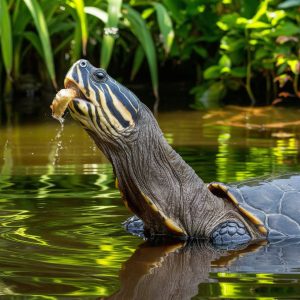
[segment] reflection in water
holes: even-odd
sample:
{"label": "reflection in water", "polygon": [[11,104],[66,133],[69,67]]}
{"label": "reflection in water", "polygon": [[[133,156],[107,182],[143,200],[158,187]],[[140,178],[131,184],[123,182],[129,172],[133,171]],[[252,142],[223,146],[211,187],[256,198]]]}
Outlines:
{"label": "reflection in water", "polygon": [[[300,282],[300,275],[295,275],[292,280],[288,274],[293,273],[299,274],[300,260],[297,254],[300,249],[300,241],[292,241],[279,244],[259,245],[251,245],[244,249],[229,251],[217,249],[207,242],[199,241],[188,245],[176,244],[153,246],[149,243],[142,244],[128,260],[124,263],[119,275],[121,287],[119,291],[105,299],[150,299],[190,299],[195,296],[202,297],[219,297],[232,299],[242,297],[263,297],[266,293],[265,288],[276,281],[276,288],[270,288],[268,295],[278,298],[286,293],[284,286],[288,283]],[[298,285],[292,286],[289,287],[289,296],[299,295],[300,289]],[[277,287],[282,287],[281,292]]]}
{"label": "reflection in water", "polygon": [[[125,233],[120,224],[131,214],[123,207],[119,193],[115,188],[112,167],[94,145],[84,131],[73,122],[67,119],[63,131],[58,140],[53,140],[60,126],[57,122],[33,125],[15,125],[0,129],[0,190],[0,295],[24,295],[49,298],[60,297],[77,297],[89,299],[108,297],[119,299],[123,294],[127,297],[161,299],[218,298],[235,299],[246,298],[300,298],[299,283],[300,265],[298,244],[267,245],[257,248],[255,252],[217,250],[206,243],[190,245],[162,245],[152,246],[146,243],[138,247],[142,240]],[[168,113],[160,115],[160,124],[168,140],[206,182],[215,181],[231,182],[274,173],[300,172],[299,125],[295,125],[299,112],[273,109],[247,111],[234,109],[225,111]],[[62,143],[64,149],[59,150],[58,142]]]}

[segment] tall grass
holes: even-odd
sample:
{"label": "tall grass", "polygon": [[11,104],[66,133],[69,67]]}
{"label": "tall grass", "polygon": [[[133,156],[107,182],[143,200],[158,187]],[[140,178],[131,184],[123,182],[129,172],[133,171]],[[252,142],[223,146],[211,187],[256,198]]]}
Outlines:
{"label": "tall grass", "polygon": [[[7,78],[11,76],[16,83],[20,79],[28,60],[34,59],[34,67],[40,68],[37,73],[44,73],[45,69],[55,88],[57,88],[57,73],[65,70],[56,62],[64,60],[65,68],[80,57],[87,57],[95,62],[95,56],[100,59],[95,64],[108,69],[115,51],[119,53],[121,48],[127,57],[127,61],[134,61],[131,74],[132,80],[136,75],[145,59],[148,64],[154,95],[158,100],[158,85],[157,56],[155,44],[158,35],[162,36],[162,42],[166,55],[169,53],[174,34],[170,17],[162,4],[151,2],[138,10],[120,0],[95,1],[87,0],[60,0],[56,1],[40,0],[0,0],[0,33],[2,54],[0,60],[0,73],[3,64]],[[155,23],[160,25],[155,27],[152,22],[143,16],[143,9],[151,9],[156,11]]]}
{"label": "tall grass", "polygon": [[7,75],[10,76],[12,70],[13,58],[13,42],[12,38],[11,21],[9,10],[6,0],[0,0],[0,35],[2,55]]}
{"label": "tall grass", "polygon": [[[53,84],[56,89],[57,87],[54,65],[54,58],[49,36],[48,29],[44,15],[42,10],[37,0],[24,0],[24,1],[30,12],[37,30],[38,32],[40,41],[42,45],[42,48],[43,52],[42,52],[47,69]],[[33,40],[30,41],[33,42]]]}

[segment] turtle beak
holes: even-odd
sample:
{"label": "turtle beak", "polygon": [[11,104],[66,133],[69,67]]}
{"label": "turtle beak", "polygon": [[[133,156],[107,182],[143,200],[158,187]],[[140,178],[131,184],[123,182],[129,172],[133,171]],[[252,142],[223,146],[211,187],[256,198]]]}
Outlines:
{"label": "turtle beak", "polygon": [[64,86],[66,89],[69,88],[78,89],[78,88],[75,81],[72,79],[66,76],[64,80]]}
{"label": "turtle beak", "polygon": [[66,76],[64,80],[64,87],[67,89],[71,89],[75,90],[77,94],[77,98],[83,99],[86,100],[90,100],[86,98],[83,93],[77,85],[75,81],[73,79]]}

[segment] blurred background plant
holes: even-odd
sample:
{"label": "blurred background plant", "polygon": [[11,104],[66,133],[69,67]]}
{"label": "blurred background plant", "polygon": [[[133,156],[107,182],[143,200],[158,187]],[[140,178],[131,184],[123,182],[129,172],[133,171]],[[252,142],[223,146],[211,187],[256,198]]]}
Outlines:
{"label": "blurred background plant", "polygon": [[8,98],[12,91],[24,91],[29,94],[41,88],[58,88],[57,82],[61,83],[65,74],[71,63],[84,56],[94,64],[106,68],[119,80],[127,82],[141,80],[145,83],[151,82],[152,90],[156,100],[154,109],[157,109],[159,98],[159,82],[169,81],[176,82],[189,82],[192,87],[191,94],[194,98],[193,107],[198,108],[218,106],[222,103],[235,103],[247,105],[275,104],[279,102],[299,101],[299,76],[300,0],[250,0],[159,0],[155,2],[138,0],[98,0],[94,1],[84,0],[0,0],[0,33],[1,45],[0,76],[1,94]]}
{"label": "blurred background plant", "polygon": [[290,0],[282,2],[269,0],[259,1],[223,1],[223,5],[219,6],[220,17],[217,24],[222,32],[217,56],[213,64],[206,68],[203,74],[203,83],[192,90],[196,96],[196,105],[201,106],[215,105],[230,92],[245,90],[251,105],[277,103],[287,97],[300,98],[299,89],[300,56],[299,49],[300,18],[299,11],[300,1]]}

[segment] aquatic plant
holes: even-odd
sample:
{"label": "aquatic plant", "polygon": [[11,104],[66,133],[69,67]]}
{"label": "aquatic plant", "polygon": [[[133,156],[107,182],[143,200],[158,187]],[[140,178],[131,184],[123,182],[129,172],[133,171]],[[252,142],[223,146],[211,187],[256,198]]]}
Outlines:
{"label": "aquatic plant", "polygon": [[1,44],[0,67],[0,80],[1,90],[7,94],[12,88],[12,83],[20,85],[24,80],[24,74],[32,74],[44,83],[51,79],[54,87],[60,82],[71,63],[82,57],[87,57],[93,64],[118,71],[118,77],[130,73],[129,77],[132,81],[147,62],[154,95],[159,100],[159,89],[158,66],[170,61],[172,66],[181,64],[191,69],[189,80],[193,80],[195,86],[191,92],[195,98],[194,108],[218,106],[225,97],[232,99],[243,98],[246,104],[274,104],[286,99],[299,99],[299,73],[300,19],[299,14],[300,0],[255,0],[251,1],[241,0],[159,0],[155,2],[139,0],[108,0],[104,1],[78,0],[0,0],[0,36]]}
{"label": "aquatic plant", "polygon": [[[28,72],[36,74],[36,70],[32,70],[31,59],[38,61],[34,67],[39,67],[38,71],[42,73],[45,66],[55,88],[57,86],[57,73],[66,71],[60,67],[58,62],[63,62],[67,67],[74,61],[83,56],[92,57],[101,57],[97,65],[107,68],[110,63],[115,44],[125,52],[131,58],[135,52],[131,78],[134,78],[142,64],[144,58],[147,60],[151,77],[154,95],[158,98],[158,76],[155,40],[151,31],[155,31],[156,37],[161,34],[161,43],[166,55],[170,51],[174,34],[171,20],[164,6],[156,2],[149,2],[138,10],[134,6],[141,6],[140,2],[129,5],[120,0],[94,1],[74,0],[42,1],[32,0],[0,0],[0,6],[1,16],[0,29],[2,55],[3,65],[0,59],[0,74],[4,65],[7,82],[21,80],[21,74]],[[153,19],[157,19],[158,27],[153,26]],[[102,55],[94,55],[99,51]]]}

